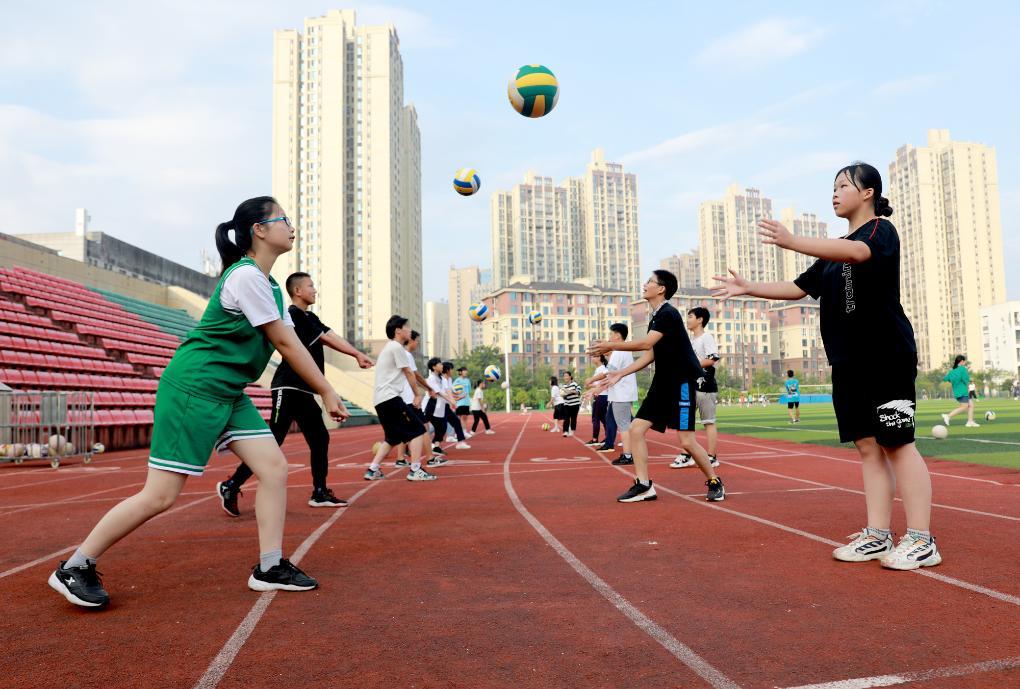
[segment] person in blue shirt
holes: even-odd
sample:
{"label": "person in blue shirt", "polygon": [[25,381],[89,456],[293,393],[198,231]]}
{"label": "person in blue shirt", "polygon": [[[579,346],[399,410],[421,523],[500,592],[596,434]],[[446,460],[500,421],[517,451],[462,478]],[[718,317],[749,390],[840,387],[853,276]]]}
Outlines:
{"label": "person in blue shirt", "polygon": [[800,419],[800,402],[799,381],[794,375],[794,370],[787,370],[788,379],[785,383],[786,396],[787,400],[790,423],[799,423]]}
{"label": "person in blue shirt", "polygon": [[[455,391],[455,395],[460,394],[461,396],[457,397],[456,414],[459,417],[465,417],[461,419],[463,425],[467,427],[467,420],[471,415],[470,406],[472,394],[472,384],[468,374],[468,368],[462,365],[458,370],[458,377],[452,380]],[[460,385],[462,388],[458,394],[456,391],[456,386]],[[466,437],[474,434],[469,431]]]}

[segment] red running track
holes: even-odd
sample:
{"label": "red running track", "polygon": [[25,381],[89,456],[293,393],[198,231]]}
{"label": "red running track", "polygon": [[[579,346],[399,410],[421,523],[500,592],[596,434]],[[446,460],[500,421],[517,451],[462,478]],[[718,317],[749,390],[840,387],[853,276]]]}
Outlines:
{"label": "red running track", "polygon": [[1020,551],[1020,471],[931,460],[936,500],[932,522],[946,561],[920,574],[882,570],[878,563],[848,564],[831,560],[830,549],[863,524],[859,468],[852,451],[722,435],[719,454],[729,497],[723,504],[705,503],[703,480],[696,469],[670,470],[666,465],[677,451],[674,436],[649,436],[659,501],[622,506],[613,500],[632,479],[578,441],[538,431],[539,415],[494,415],[497,435],[473,437],[471,451],[448,450],[454,462],[437,470],[440,481],[411,485],[390,465],[388,479],[368,484],[359,477],[380,427],[346,429],[332,435],[330,484],[338,494],[355,498],[346,510],[308,508],[308,452],[299,435],[284,445],[292,469],[285,550],[323,584],[311,593],[255,594],[244,585],[257,553],[252,494],[256,484],[243,494],[241,519],[231,519],[219,509],[213,486],[233,468],[233,455],[215,456],[205,476],[190,480],[179,503],[110,550],[99,564],[113,604],[101,612],[73,608],[45,585],[51,569],[113,503],[137,490],[145,476],[144,452],[106,454],[87,466],[0,466],[0,511],[4,546],[0,551],[4,687],[215,687],[323,686],[384,687],[708,687],[852,689],[875,686],[1020,687],[1020,582],[1016,577]]}

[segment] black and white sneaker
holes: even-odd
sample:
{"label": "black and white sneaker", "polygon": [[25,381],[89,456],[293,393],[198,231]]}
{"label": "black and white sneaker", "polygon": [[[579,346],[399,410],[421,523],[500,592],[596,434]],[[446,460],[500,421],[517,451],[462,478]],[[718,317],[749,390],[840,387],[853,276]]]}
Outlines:
{"label": "black and white sneaker", "polygon": [[248,587],[252,590],[261,592],[274,590],[297,591],[308,591],[318,587],[318,582],[313,578],[307,575],[287,559],[281,559],[280,563],[263,573],[257,563],[254,567],[248,581]]}
{"label": "black and white sneaker", "polygon": [[634,464],[632,456],[628,454],[622,454],[614,460],[612,460],[611,464],[619,466],[622,465],[630,465]]}
{"label": "black and white sneaker", "polygon": [[314,507],[346,507],[348,502],[335,496],[332,490],[328,488],[314,489],[307,505]]}
{"label": "black and white sneaker", "polygon": [[369,467],[363,476],[364,480],[372,481],[377,480],[381,480],[386,477],[380,469],[373,470]]}
{"label": "black and white sneaker", "polygon": [[421,467],[420,469],[410,471],[407,475],[405,480],[412,481],[432,481],[438,478],[435,474],[431,474]]}
{"label": "black and white sneaker", "polygon": [[611,445],[607,445],[603,444],[596,448],[596,451],[600,453],[609,453],[614,451],[614,447]]}
{"label": "black and white sneaker", "polygon": [[427,461],[427,466],[432,467],[441,466],[449,463],[449,461],[446,457],[439,455],[434,456]]}
{"label": "black and white sneaker", "polygon": [[642,485],[637,478],[628,490],[628,491],[618,497],[617,501],[623,503],[628,503],[655,500],[658,498],[651,480],[647,486]]}
{"label": "black and white sneaker", "polygon": [[102,586],[100,575],[96,570],[96,564],[93,562],[84,566],[65,568],[66,561],[61,561],[59,566],[51,575],[48,580],[49,586],[65,597],[71,603],[85,607],[103,607],[109,603],[109,596]]}
{"label": "black and white sneaker", "polygon": [[912,570],[921,567],[936,566],[942,562],[942,557],[935,543],[934,536],[928,539],[907,533],[909,534],[903,536],[895,548],[881,559],[882,567],[900,570]]}
{"label": "black and white sneaker", "polygon": [[588,446],[598,446],[602,445],[602,442],[597,439],[592,439],[585,444]]}
{"label": "black and white sneaker", "polygon": [[408,459],[402,457],[395,461],[395,467],[407,467],[411,465]]}
{"label": "black and white sneaker", "polygon": [[893,552],[894,546],[891,533],[884,535],[874,532],[866,527],[848,537],[850,542],[833,550],[833,558],[845,562],[862,562],[877,559],[881,559]]}
{"label": "black and white sneaker", "polygon": [[434,444],[432,448],[432,455],[444,455],[446,454],[443,448],[438,444]]}
{"label": "black and white sneaker", "polygon": [[692,456],[681,452],[673,461],[669,466],[671,468],[687,468],[696,467],[697,465]]}
{"label": "black and white sneaker", "polygon": [[717,467],[721,464],[720,463],[716,455],[709,454],[710,466],[713,467]]}
{"label": "black and white sneaker", "polygon": [[234,488],[229,480],[223,482],[217,483],[216,487],[221,503],[223,510],[232,517],[240,517],[237,501],[238,496],[243,493],[239,490]]}
{"label": "black and white sneaker", "polygon": [[714,502],[725,501],[725,488],[721,480],[717,476],[716,478],[707,480],[705,485],[706,485],[708,489],[706,497],[706,501]]}

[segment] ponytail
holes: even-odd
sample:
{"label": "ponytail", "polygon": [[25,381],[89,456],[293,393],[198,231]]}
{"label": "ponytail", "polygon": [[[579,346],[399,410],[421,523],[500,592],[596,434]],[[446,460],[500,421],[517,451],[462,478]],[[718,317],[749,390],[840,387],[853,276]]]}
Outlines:
{"label": "ponytail", "polygon": [[957,355],[955,358],[953,366],[954,369],[958,367],[960,363],[966,360],[966,357],[963,355]]}
{"label": "ponytail", "polygon": [[882,196],[878,196],[875,202],[875,215],[883,217],[887,217],[893,215],[893,210],[888,199]]}
{"label": "ponytail", "polygon": [[880,173],[874,166],[860,161],[856,161],[838,171],[835,177],[845,174],[858,190],[869,189],[874,191],[873,201],[875,215],[883,217],[887,217],[893,215],[893,210],[888,199],[882,196],[883,185]]}
{"label": "ponytail", "polygon": [[[272,197],[263,196],[249,199],[241,203],[235,211],[233,219],[219,224],[215,231],[215,242],[220,255],[223,272],[243,258],[252,247],[253,239],[252,226],[266,219],[276,201]],[[228,234],[233,230],[233,240]]]}

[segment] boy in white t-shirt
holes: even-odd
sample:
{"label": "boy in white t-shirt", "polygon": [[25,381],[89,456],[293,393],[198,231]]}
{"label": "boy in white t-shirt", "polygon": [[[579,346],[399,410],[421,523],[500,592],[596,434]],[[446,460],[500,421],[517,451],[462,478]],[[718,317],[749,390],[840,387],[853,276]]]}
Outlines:
{"label": "boy in white t-shirt", "polygon": [[[596,449],[599,453],[606,453],[614,451],[616,442],[616,432],[622,433],[623,453],[611,462],[615,465],[633,465],[628,432],[633,418],[633,404],[638,398],[636,374],[632,373],[621,378],[619,382],[608,390],[609,412],[615,420],[615,428],[610,429],[607,424],[607,435],[604,444]],[[607,371],[594,376],[586,382],[586,387],[591,387],[606,377],[607,373],[622,370],[634,362],[632,352],[615,350],[611,352],[606,367]],[[610,326],[610,342],[624,342],[629,334],[628,325],[621,323],[615,323]]]}
{"label": "boy in white t-shirt", "polygon": [[485,434],[490,435],[494,434],[487,416],[487,405],[484,399],[484,394],[487,382],[483,379],[478,379],[475,384],[470,403],[470,411],[473,417],[473,425],[471,429],[472,433],[477,432],[479,421],[483,422],[485,429]]}
{"label": "boy in white t-shirt", "polygon": [[[716,467],[720,465],[717,457],[718,435],[716,420],[716,412],[718,389],[715,377],[715,365],[720,359],[715,337],[704,329],[710,319],[710,312],[706,308],[698,306],[687,311],[686,325],[691,334],[691,345],[705,373],[697,382],[696,405],[701,424],[705,427],[707,438],[707,450],[711,466]],[[698,466],[689,454],[681,452],[669,466],[673,468],[687,468]]]}

